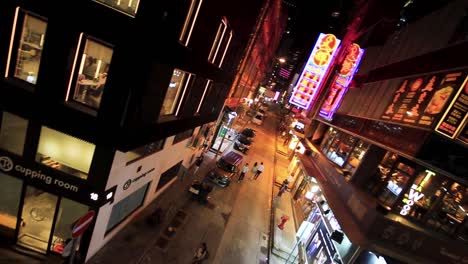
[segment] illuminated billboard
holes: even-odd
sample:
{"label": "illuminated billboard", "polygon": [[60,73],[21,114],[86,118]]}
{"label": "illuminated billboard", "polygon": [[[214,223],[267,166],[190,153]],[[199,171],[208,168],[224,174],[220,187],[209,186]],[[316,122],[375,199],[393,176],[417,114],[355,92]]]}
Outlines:
{"label": "illuminated billboard", "polygon": [[321,33],[311,53],[300,77],[293,91],[289,101],[292,104],[303,109],[308,109],[317,96],[321,84],[332,61],[338,47],[341,41],[331,34],[325,34]]}
{"label": "illuminated billboard", "polygon": [[330,120],[340,104],[357,69],[364,52],[357,44],[354,43],[348,47],[347,54],[342,64],[340,71],[336,76],[334,81],[332,84],[327,98],[322,105],[320,110],[319,115],[324,118]]}

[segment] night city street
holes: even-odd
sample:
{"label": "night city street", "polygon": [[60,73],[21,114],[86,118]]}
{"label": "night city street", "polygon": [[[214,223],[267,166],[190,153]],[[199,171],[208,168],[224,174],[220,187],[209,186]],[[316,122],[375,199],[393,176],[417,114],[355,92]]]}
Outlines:
{"label": "night city street", "polygon": [[468,264],[468,24],[468,0],[245,0],[227,1],[205,0],[78,0],[58,1],[0,0],[0,215],[0,264],[437,264]]}

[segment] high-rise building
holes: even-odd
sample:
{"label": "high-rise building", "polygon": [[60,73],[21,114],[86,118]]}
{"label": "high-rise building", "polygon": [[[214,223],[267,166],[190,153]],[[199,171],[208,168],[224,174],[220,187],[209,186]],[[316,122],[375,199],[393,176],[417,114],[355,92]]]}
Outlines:
{"label": "high-rise building", "polygon": [[138,212],[148,205],[187,171],[213,134],[213,122],[217,119],[234,77],[241,54],[238,50],[244,50],[263,1],[238,1],[224,2],[205,0],[167,1],[135,0],[112,0],[76,1],[63,2],[43,1],[1,1],[0,6],[0,65],[0,91],[0,234],[12,243],[46,254],[61,252],[76,220],[91,210],[95,212],[91,225],[82,235],[80,249],[87,260],[123,228]]}

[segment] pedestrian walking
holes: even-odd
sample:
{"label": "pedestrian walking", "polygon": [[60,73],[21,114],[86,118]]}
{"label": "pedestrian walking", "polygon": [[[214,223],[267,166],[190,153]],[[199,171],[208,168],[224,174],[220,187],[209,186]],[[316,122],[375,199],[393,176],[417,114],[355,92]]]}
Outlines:
{"label": "pedestrian walking", "polygon": [[195,164],[196,166],[193,174],[195,175],[200,167],[204,159],[204,156],[202,155],[200,155],[195,162]]}
{"label": "pedestrian walking", "polygon": [[255,181],[262,172],[263,172],[264,168],[263,162],[261,162],[257,169],[255,175],[254,174],[254,179]]}
{"label": "pedestrian walking", "polygon": [[252,168],[252,173],[254,173],[255,174],[257,170],[258,162],[255,162]]}
{"label": "pedestrian walking", "polygon": [[202,263],[202,261],[208,257],[208,252],[206,243],[202,243],[197,249],[195,252],[192,262],[192,264],[198,264]]}
{"label": "pedestrian walking", "polygon": [[249,168],[248,163],[244,163],[246,164],[244,165],[238,179],[238,182],[241,182],[243,179],[245,175],[249,170]]}

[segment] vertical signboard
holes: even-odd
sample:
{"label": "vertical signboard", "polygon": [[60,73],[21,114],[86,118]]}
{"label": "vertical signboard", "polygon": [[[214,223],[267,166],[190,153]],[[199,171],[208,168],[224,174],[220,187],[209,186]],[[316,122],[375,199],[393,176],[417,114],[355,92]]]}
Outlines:
{"label": "vertical signboard", "polygon": [[337,49],[341,41],[331,34],[325,34],[321,33],[311,53],[300,77],[293,91],[289,101],[292,104],[303,109],[308,109],[316,97],[321,84],[326,74],[330,64],[332,62]]}
{"label": "vertical signboard", "polygon": [[437,125],[436,131],[448,137],[453,138],[458,134],[466,120],[468,116],[468,82],[467,84],[468,77],[467,77],[456,95]]}
{"label": "vertical signboard", "polygon": [[324,103],[322,105],[320,111],[318,115],[328,120],[332,119],[333,115],[340,104],[357,69],[364,52],[357,44],[354,43],[348,47],[347,55],[344,60],[340,70],[331,86],[328,96]]}

